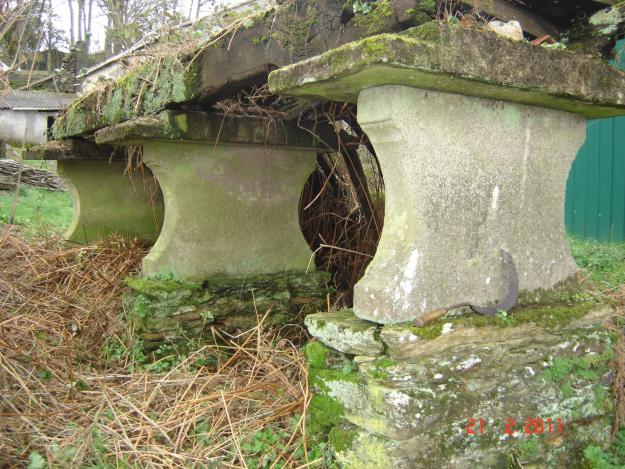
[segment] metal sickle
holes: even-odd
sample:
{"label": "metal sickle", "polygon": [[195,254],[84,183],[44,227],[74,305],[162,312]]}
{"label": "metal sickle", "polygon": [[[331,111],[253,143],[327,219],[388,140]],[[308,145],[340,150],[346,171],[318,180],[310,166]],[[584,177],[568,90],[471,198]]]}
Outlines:
{"label": "metal sickle", "polygon": [[467,302],[459,303],[429,312],[413,321],[415,326],[421,327],[430,322],[441,317],[449,311],[461,307],[468,307],[474,312],[482,315],[491,316],[495,315],[500,311],[508,311],[517,303],[519,290],[518,275],[511,254],[502,248],[500,250],[503,263],[506,268],[506,275],[507,291],[505,295],[499,302],[494,305],[485,307],[477,306]]}

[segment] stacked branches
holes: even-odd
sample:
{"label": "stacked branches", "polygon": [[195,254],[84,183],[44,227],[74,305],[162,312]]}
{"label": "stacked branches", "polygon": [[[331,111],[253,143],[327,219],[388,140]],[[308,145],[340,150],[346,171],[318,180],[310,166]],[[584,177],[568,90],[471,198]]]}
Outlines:
{"label": "stacked branches", "polygon": [[3,181],[9,189],[13,187],[17,184],[26,184],[33,187],[41,188],[52,191],[64,191],[66,188],[61,178],[45,170],[39,169],[33,167],[17,161],[9,159],[0,159],[0,181]]}

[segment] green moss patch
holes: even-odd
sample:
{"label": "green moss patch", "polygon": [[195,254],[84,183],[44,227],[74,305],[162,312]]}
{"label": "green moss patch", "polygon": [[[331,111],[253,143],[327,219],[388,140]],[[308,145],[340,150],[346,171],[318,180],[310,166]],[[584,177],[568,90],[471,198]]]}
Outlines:
{"label": "green moss patch", "polygon": [[369,34],[383,29],[385,22],[392,16],[393,12],[388,0],[382,0],[373,4],[373,7],[370,12],[356,15],[353,21],[353,24],[366,29]]}
{"label": "green moss patch", "polygon": [[308,418],[307,425],[308,429],[312,434],[326,432],[331,428],[341,423],[344,413],[344,408],[338,401],[326,395],[318,394],[313,394],[308,409]]}
{"label": "green moss patch", "polygon": [[614,359],[614,351],[610,348],[599,354],[586,355],[581,357],[556,357],[551,365],[542,371],[541,376],[547,380],[558,381],[562,381],[568,379],[572,376],[576,376],[586,380],[596,380],[600,378],[602,374],[608,371],[610,362]]}
{"label": "green moss patch", "polygon": [[328,435],[328,441],[333,448],[337,452],[341,452],[347,450],[351,448],[353,442],[358,435],[358,431],[352,428],[345,428],[342,426],[334,426],[330,431]]}
{"label": "green moss patch", "polygon": [[198,283],[184,282],[172,279],[150,278],[137,278],[129,277],[125,279],[126,285],[132,289],[144,295],[151,296],[157,293],[171,293],[179,290],[198,291],[203,286]]}
{"label": "green moss patch", "polygon": [[328,355],[331,351],[328,347],[319,342],[310,342],[301,349],[301,351],[305,356],[308,366],[313,369],[322,369],[326,367],[326,362]]}
{"label": "green moss patch", "polygon": [[443,324],[448,323],[462,327],[511,327],[531,323],[550,329],[565,326],[577,319],[584,317],[597,304],[590,302],[569,305],[552,305],[521,307],[515,308],[505,315],[486,316],[480,315],[473,315],[447,319],[442,319],[423,327],[414,327],[407,323],[406,328],[422,339],[430,340],[438,337],[442,334]]}

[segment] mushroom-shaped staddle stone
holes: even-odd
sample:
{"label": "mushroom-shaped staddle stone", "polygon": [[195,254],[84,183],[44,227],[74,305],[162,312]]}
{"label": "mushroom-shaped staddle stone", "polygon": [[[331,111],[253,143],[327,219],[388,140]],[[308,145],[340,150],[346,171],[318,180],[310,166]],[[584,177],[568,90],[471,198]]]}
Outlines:
{"label": "mushroom-shaped staddle stone", "polygon": [[386,188],[384,228],[375,257],[354,290],[354,311],[360,317],[382,323],[400,322],[420,317],[429,311],[463,301],[481,305],[497,301],[507,293],[506,270],[499,253],[502,248],[510,253],[517,269],[521,293],[552,289],[575,275],[576,267],[566,242],[563,215],[565,185],[571,163],[584,140],[586,119],[625,114],[625,79],[609,65],[593,58],[512,41],[491,33],[440,23],[431,23],[398,35],[381,35],[351,43],[299,63],[271,72],[268,85],[276,93],[357,102],[359,123],[370,138],[382,168]]}

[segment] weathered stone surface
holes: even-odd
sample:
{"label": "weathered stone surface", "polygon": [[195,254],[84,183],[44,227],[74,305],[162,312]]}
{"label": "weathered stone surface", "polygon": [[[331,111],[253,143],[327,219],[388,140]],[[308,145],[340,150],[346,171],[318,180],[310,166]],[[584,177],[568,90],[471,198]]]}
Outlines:
{"label": "weathered stone surface", "polygon": [[395,442],[386,438],[363,431],[348,427],[345,429],[341,429],[339,435],[329,434],[330,442],[335,450],[336,459],[340,467],[344,469],[386,469],[390,468],[399,469],[414,469],[415,467],[410,459],[400,453],[400,446]]}
{"label": "weathered stone surface", "polygon": [[163,111],[156,115],[139,117],[119,124],[107,127],[94,133],[97,144],[126,144],[141,143],[147,140],[170,140],[192,142],[243,144],[251,144],[269,146],[284,146],[292,148],[319,149],[327,150],[327,146],[336,140],[336,134],[320,129],[317,137],[303,130],[294,122],[278,121],[272,118],[237,116],[228,116],[203,112],[181,111]]}
{"label": "weathered stone surface", "polygon": [[542,327],[556,327],[560,325],[568,325],[573,321],[584,317],[588,320],[594,317],[602,317],[611,314],[611,307],[607,306],[598,307],[590,302],[564,306],[558,305],[528,306],[515,308],[504,317],[495,316],[487,317],[477,317],[471,312],[468,316],[459,315],[438,321],[424,327],[416,327],[404,324],[392,325],[387,325],[382,328],[380,335],[382,340],[386,346],[386,352],[391,358],[408,362],[421,360],[421,356],[433,354],[437,351],[432,348],[447,348],[450,342],[457,342],[461,336],[465,335],[467,342],[477,343],[489,340],[487,329],[485,337],[483,328],[499,328],[498,335],[502,342],[510,335],[509,340],[517,340],[519,335],[517,328],[527,333],[526,339],[528,343],[532,341],[533,335]]}
{"label": "weathered stone surface", "polygon": [[61,141],[52,141],[39,145],[30,148],[25,151],[25,159],[34,160],[73,160],[77,159],[100,160],[121,160],[126,156],[124,150],[107,145],[98,145],[91,141],[83,139],[69,139]]}
{"label": "weathered stone surface", "polygon": [[[434,17],[436,13],[436,3],[430,0],[385,0],[380,10],[360,20],[344,9],[344,0],[321,0],[314,2],[285,2],[282,6],[262,12],[246,21],[243,27],[238,27],[209,36],[193,50],[177,56],[159,56],[145,62],[143,66],[124,76],[115,82],[82,97],[69,108],[65,115],[56,121],[53,130],[56,139],[89,134],[98,129],[136,117],[187,104],[213,102],[224,96],[233,96],[241,88],[264,81],[270,70],[305,58],[353,40],[380,32],[400,30],[402,24],[412,25]],[[411,8],[421,16],[406,15],[405,11]]]}
{"label": "weathered stone surface", "polygon": [[143,160],[153,172],[162,189],[165,207],[165,217],[160,236],[143,262],[144,273],[148,275],[173,273],[178,279],[200,281],[215,275],[241,275],[279,272],[287,270],[306,270],[311,262],[312,253],[299,227],[298,208],[300,194],[306,180],[316,165],[316,151],[256,145],[201,144],[146,141],[143,146]]}
{"label": "weathered stone surface", "polygon": [[356,318],[350,310],[321,313],[308,315],[305,320],[305,324],[310,334],[328,346],[343,353],[354,355],[374,356],[383,352],[384,346],[380,339],[377,324]]}
{"label": "weathered stone surface", "polygon": [[131,239],[135,238],[150,244],[156,240],[163,222],[163,202],[160,190],[149,169],[143,168],[129,171],[125,162],[96,160],[87,161],[69,160],[65,159],[58,162],[58,171],[70,189],[73,201],[73,214],[72,221],[65,235],[66,239],[80,243],[88,243],[115,234]]}
{"label": "weathered stone surface", "polygon": [[[462,325],[457,324],[448,332],[432,339],[418,338],[419,353],[411,353],[408,360],[382,356],[373,362],[345,365],[347,357],[337,352],[328,352],[309,369],[310,383],[315,396],[311,405],[311,424],[334,426],[329,438],[345,468],[363,467],[363,461],[373,461],[369,467],[383,467],[374,461],[388,460],[387,467],[433,468],[506,467],[515,459],[525,467],[550,467],[566,469],[584,467],[583,450],[590,444],[606,448],[610,441],[612,404],[610,364],[613,358],[614,333],[604,328],[604,324],[614,313],[612,309],[603,307],[585,313],[572,309],[568,321],[564,313],[535,315],[534,319],[509,324],[506,318],[492,318],[502,322],[497,326],[483,324],[483,317],[466,318]],[[339,416],[331,421],[322,412],[329,409]],[[376,451],[367,451],[364,443],[369,436]],[[475,419],[474,434],[467,433],[470,418]],[[535,427],[528,419],[542,419],[543,428]],[[480,431],[479,418],[484,420],[484,429]],[[558,427],[558,417],[563,423],[561,433]]]}
{"label": "weathered stone surface", "polygon": [[558,109],[582,114],[590,118],[594,118],[625,114],[625,78],[608,64],[598,59],[565,51],[553,50],[512,41],[490,32],[458,27],[448,23],[430,23],[400,35],[386,34],[368,38],[336,48],[318,56],[272,72],[269,77],[270,90],[279,94],[321,97],[332,100],[356,102],[359,93],[364,89],[384,85],[401,85]]}
{"label": "weathered stone surface", "polygon": [[252,328],[269,311],[264,323],[266,327],[296,323],[304,315],[323,306],[328,292],[329,273],[321,272],[290,271],[264,275],[237,277],[225,276],[209,278],[201,284],[172,280],[141,278],[128,279],[127,283],[134,290],[124,296],[125,311],[134,331],[149,349],[165,342],[183,342],[193,338],[212,339],[214,331],[231,333]]}
{"label": "weathered stone surface", "polygon": [[585,119],[574,114],[534,107],[392,85],[363,90],[358,101],[358,120],[374,146],[384,174],[386,193],[385,225],[375,257],[355,287],[354,310],[359,317],[383,323],[402,322],[448,305],[464,302],[481,305],[501,299],[507,290],[506,276],[500,253],[502,247],[511,254],[519,276],[519,290],[529,292],[539,289],[549,289],[573,276],[576,270],[566,239],[563,215],[565,185],[571,163],[585,136]]}

